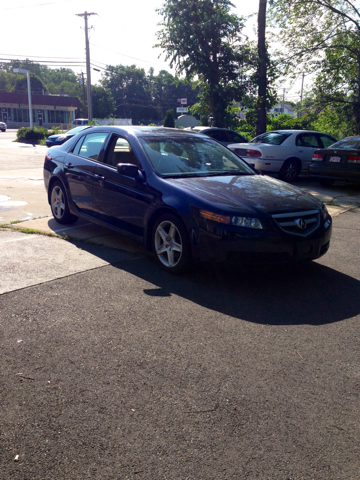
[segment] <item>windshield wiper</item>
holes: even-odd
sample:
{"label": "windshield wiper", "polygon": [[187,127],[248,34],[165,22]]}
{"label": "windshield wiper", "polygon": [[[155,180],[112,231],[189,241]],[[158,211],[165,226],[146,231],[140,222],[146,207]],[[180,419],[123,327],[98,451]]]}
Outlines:
{"label": "windshield wiper", "polygon": [[214,172],[210,172],[206,175],[209,176],[224,176],[228,175],[245,176],[252,175],[255,173],[249,172],[244,172],[236,170],[227,170],[229,171]]}

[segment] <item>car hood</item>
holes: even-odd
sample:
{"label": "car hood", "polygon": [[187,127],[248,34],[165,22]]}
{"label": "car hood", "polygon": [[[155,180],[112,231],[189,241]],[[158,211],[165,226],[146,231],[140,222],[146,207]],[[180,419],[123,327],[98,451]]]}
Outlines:
{"label": "car hood", "polygon": [[201,177],[181,179],[171,179],[172,182],[183,190],[187,190],[193,196],[199,197],[206,202],[213,203],[216,209],[230,209],[238,212],[239,210],[245,213],[251,213],[259,215],[303,211],[321,208],[322,204],[318,199],[298,188],[271,177],[259,175],[251,175],[247,176],[231,176]]}

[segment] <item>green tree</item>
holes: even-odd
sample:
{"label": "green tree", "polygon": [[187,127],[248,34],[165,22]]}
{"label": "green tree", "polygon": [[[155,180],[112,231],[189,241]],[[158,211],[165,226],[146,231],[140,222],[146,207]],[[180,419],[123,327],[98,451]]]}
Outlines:
{"label": "green tree", "polygon": [[175,121],[174,114],[173,110],[169,109],[168,109],[165,116],[163,124],[164,127],[175,128]]}
{"label": "green tree", "polygon": [[231,105],[234,100],[240,101],[246,90],[246,84],[243,80],[246,75],[250,53],[248,45],[242,42],[241,32],[244,25],[244,20],[229,12],[232,5],[229,0],[166,0],[162,7],[156,11],[164,18],[160,24],[162,28],[157,33],[159,43],[156,45],[166,52],[166,60],[170,60],[170,66],[175,68],[178,75],[184,74],[188,80],[198,79],[197,84],[201,90],[199,111],[204,115],[213,114],[215,125],[220,127],[228,125],[231,117]]}
{"label": "green tree", "polygon": [[94,118],[108,118],[114,114],[115,108],[115,102],[110,91],[101,86],[94,85],[96,86],[92,86],[92,100],[93,114]]}
{"label": "green tree", "polygon": [[153,104],[148,79],[143,68],[138,68],[134,65],[130,66],[116,65],[118,66],[108,66],[100,82],[103,87],[110,91],[115,101],[115,112],[117,117],[124,118],[132,118],[134,124],[145,123],[149,123],[149,119],[159,116]]}
{"label": "green tree", "polygon": [[[327,105],[351,106],[354,131],[360,134],[360,13],[354,0],[272,0],[272,20],[280,29],[279,39],[286,48],[287,55],[284,59],[284,64],[296,74],[303,71],[316,74],[316,82],[314,90],[315,100],[319,108],[326,109]],[[349,110],[344,108],[344,112]]]}

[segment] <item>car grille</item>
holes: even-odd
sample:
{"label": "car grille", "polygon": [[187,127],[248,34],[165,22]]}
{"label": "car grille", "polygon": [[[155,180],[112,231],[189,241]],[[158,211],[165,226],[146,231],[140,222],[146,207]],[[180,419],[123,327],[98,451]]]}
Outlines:
{"label": "car grille", "polygon": [[289,234],[301,236],[306,236],[310,234],[318,228],[320,224],[320,215],[319,211],[315,210],[292,213],[278,214],[272,215],[272,217],[280,228],[285,232]]}

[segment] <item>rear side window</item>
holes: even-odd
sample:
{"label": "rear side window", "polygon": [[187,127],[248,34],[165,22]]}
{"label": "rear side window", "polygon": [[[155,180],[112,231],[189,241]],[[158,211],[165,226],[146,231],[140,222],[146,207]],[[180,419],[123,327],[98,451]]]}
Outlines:
{"label": "rear side window", "polygon": [[209,132],[205,132],[206,135],[211,137],[221,142],[225,142],[229,140],[227,140],[226,132],[222,131],[213,131]]}
{"label": "rear side window", "polygon": [[248,143],[261,143],[275,145],[280,145],[291,135],[288,133],[273,132],[269,132],[263,134],[256,137]]}
{"label": "rear side window", "polygon": [[82,137],[76,145],[73,153],[76,155],[94,160],[98,160],[103,146],[108,134],[103,132],[101,133],[94,133],[86,135],[84,141]]}
{"label": "rear side window", "polygon": [[232,143],[246,143],[246,141],[242,136],[235,132],[227,132],[228,141],[229,141]]}
{"label": "rear side window", "polygon": [[326,135],[320,135],[320,139],[323,145],[323,148],[327,148],[331,145],[333,145],[336,140]]}
{"label": "rear side window", "polygon": [[312,148],[320,148],[323,146],[319,144],[318,137],[314,134],[301,134],[297,136],[296,141],[296,146]]}

